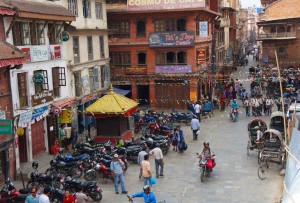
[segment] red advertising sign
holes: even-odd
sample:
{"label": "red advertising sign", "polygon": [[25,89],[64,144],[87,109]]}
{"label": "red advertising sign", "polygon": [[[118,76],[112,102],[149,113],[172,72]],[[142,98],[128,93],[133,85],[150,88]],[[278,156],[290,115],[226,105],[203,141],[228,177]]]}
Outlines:
{"label": "red advertising sign", "polygon": [[59,46],[54,46],[54,58],[57,59],[61,59],[61,47]]}
{"label": "red advertising sign", "polygon": [[147,74],[147,67],[127,67],[126,70],[126,75],[142,75]]}
{"label": "red advertising sign", "polygon": [[198,48],[196,53],[197,55],[197,62],[198,64],[203,63],[207,62],[206,61],[206,49],[204,48]]}
{"label": "red advertising sign", "polygon": [[21,48],[22,52],[26,55],[25,60],[26,58],[26,62],[30,62],[31,61],[30,48]]}
{"label": "red advertising sign", "polygon": [[194,8],[196,9],[205,7],[205,0],[128,0],[127,3],[127,10],[130,11],[145,11],[164,10],[173,10],[177,9]]}

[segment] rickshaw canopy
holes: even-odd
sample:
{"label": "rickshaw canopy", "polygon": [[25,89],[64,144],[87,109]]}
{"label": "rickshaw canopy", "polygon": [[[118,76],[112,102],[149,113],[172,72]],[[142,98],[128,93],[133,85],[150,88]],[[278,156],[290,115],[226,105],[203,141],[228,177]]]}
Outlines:
{"label": "rickshaw canopy", "polygon": [[269,140],[270,138],[269,134],[270,135],[276,135],[276,138],[277,136],[279,140],[282,141],[283,139],[281,133],[277,130],[273,129],[270,129],[266,130],[263,134],[262,138],[266,140]]}

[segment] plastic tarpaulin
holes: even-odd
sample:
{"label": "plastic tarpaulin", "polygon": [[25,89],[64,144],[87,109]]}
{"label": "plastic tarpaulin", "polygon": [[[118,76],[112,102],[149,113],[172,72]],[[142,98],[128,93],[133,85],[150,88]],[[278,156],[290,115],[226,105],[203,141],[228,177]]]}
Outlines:
{"label": "plastic tarpaulin", "polygon": [[113,86],[113,91],[116,93],[124,96],[131,92],[131,90],[127,90],[121,89],[114,87]]}

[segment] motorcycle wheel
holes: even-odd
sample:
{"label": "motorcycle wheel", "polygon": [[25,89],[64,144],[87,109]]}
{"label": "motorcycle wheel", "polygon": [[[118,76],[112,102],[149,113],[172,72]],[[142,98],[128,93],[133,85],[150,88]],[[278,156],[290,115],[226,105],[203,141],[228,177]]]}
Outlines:
{"label": "motorcycle wheel", "polygon": [[84,174],[84,179],[88,181],[94,180],[96,177],[96,171],[92,171]]}
{"label": "motorcycle wheel", "polygon": [[39,183],[34,181],[29,180],[26,186],[26,188],[30,189],[34,187],[37,188],[39,187]]}
{"label": "motorcycle wheel", "polygon": [[100,202],[102,199],[102,192],[100,191],[96,191],[98,192],[92,192],[94,193],[90,194],[90,197],[96,202]]}
{"label": "motorcycle wheel", "polygon": [[69,168],[68,174],[69,174],[76,178],[80,178],[82,175],[83,171],[76,166],[74,168],[73,166],[70,170]]}
{"label": "motorcycle wheel", "polygon": [[203,168],[200,172],[200,179],[202,183],[204,180],[204,171]]}
{"label": "motorcycle wheel", "polygon": [[168,153],[169,149],[170,148],[163,148],[162,151],[163,155],[166,155]]}

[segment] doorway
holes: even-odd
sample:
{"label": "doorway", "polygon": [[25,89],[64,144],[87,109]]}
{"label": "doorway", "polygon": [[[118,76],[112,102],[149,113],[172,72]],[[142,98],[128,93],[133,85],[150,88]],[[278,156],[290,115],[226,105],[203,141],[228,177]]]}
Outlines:
{"label": "doorway", "polygon": [[28,162],[27,151],[27,141],[26,136],[27,138],[26,131],[24,128],[24,133],[25,131],[24,135],[20,136],[18,136],[19,144],[19,152],[20,162],[23,163]]}
{"label": "doorway", "polygon": [[139,102],[139,106],[151,105],[150,104],[149,89],[149,85],[137,85],[137,98]]}

